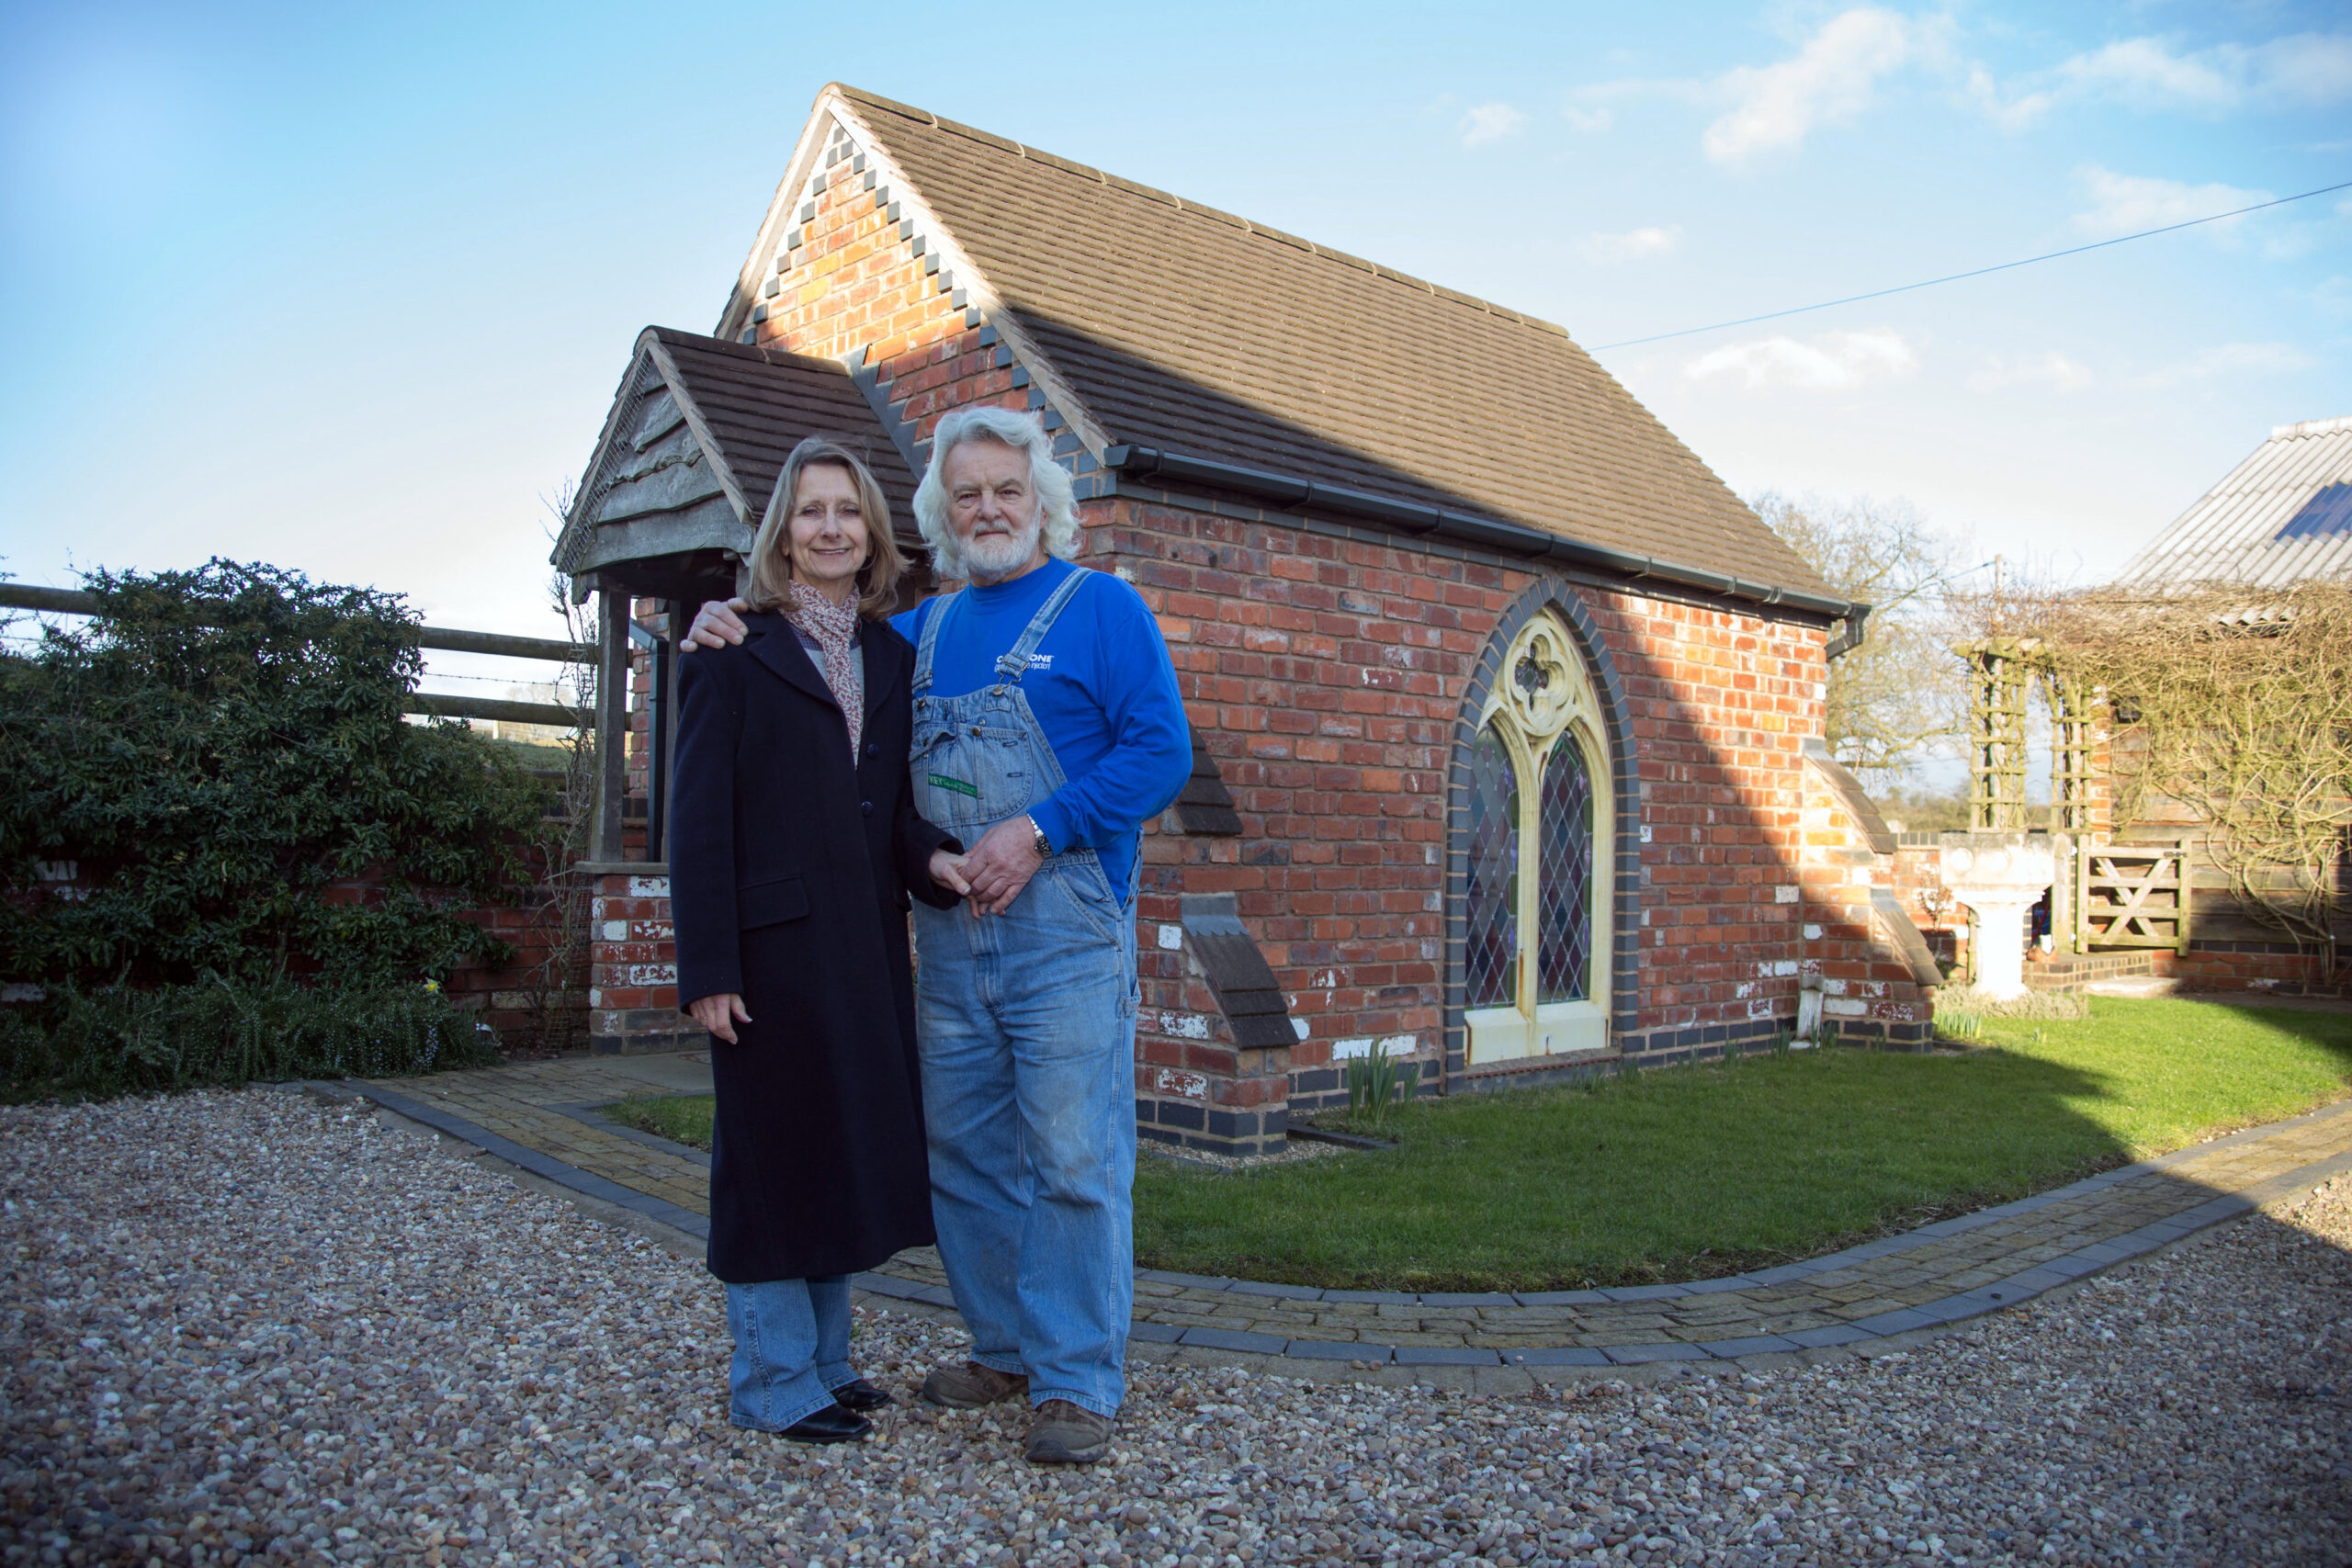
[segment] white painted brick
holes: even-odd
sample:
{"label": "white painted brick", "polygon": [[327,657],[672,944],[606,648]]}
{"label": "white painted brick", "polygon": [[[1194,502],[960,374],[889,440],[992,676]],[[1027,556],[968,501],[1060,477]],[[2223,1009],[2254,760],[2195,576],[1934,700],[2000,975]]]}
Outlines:
{"label": "white painted brick", "polygon": [[624,942],[628,938],[629,921],[609,919],[602,922],[601,926],[603,940],[609,942]]}
{"label": "white painted brick", "polygon": [[1204,1100],[1209,1083],[1204,1075],[1162,1067],[1158,1070],[1153,1084],[1158,1092],[1193,1100]]}
{"label": "white painted brick", "polygon": [[1163,1010],[1159,1015],[1160,1032],[1175,1037],[1196,1040],[1207,1040],[1211,1035],[1210,1020],[1204,1014]]}
{"label": "white painted brick", "polygon": [[1180,924],[1164,923],[1158,926],[1157,940],[1159,948],[1162,950],[1180,950],[1182,944],[1182,931]]}
{"label": "white painted brick", "polygon": [[1373,1043],[1372,1037],[1354,1037],[1335,1042],[1332,1052],[1334,1060],[1362,1057],[1369,1055]]}
{"label": "white painted brick", "polygon": [[1776,886],[1774,890],[1775,903],[1792,904],[1798,902],[1800,897],[1800,888],[1795,885],[1781,885]]}

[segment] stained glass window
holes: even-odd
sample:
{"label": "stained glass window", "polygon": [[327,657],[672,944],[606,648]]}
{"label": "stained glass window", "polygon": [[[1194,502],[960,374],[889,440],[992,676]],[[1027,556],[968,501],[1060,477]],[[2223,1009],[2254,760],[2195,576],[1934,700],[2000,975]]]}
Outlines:
{"label": "stained glass window", "polygon": [[1492,723],[1482,728],[1472,750],[1469,774],[1469,872],[1464,955],[1466,1005],[1472,1008],[1516,1005],[1519,942],[1518,878],[1521,805],[1516,771],[1509,749]]}
{"label": "stained glass window", "polygon": [[1539,832],[1536,922],[1538,933],[1538,1003],[1584,999],[1588,995],[1591,942],[1591,887],[1594,857],[1592,783],[1583,755],[1572,734],[1563,734],[1552,747],[1544,767],[1538,815]]}

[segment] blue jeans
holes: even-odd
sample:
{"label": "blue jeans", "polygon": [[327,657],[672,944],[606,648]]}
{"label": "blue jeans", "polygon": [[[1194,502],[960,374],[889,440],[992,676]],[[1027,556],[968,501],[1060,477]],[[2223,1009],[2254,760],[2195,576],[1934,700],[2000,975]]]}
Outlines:
{"label": "blue jeans", "polygon": [[1061,1398],[1109,1417],[1124,1399],[1123,1364],[1133,1299],[1132,1190],[1136,1147],[1133,1049],[1136,987],[1132,903],[1115,901],[1091,855],[1046,863],[1006,913],[989,916],[917,906],[919,1035],[937,1243],[958,1309],[975,1338],[973,1359],[1000,1371],[1028,1375],[1033,1404]]}
{"label": "blue jeans", "polygon": [[728,1318],[734,1343],[730,1382],[730,1420],[736,1427],[778,1432],[834,1404],[832,1391],[856,1377],[848,1361],[851,1318],[848,1276],[837,1275],[727,1285]]}

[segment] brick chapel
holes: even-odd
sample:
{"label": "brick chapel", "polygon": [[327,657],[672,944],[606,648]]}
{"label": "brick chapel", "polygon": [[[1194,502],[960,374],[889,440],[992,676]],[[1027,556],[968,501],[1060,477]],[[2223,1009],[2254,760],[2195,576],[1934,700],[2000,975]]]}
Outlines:
{"label": "brick chapel", "polygon": [[1137,894],[1142,987],[1135,1083],[1144,1136],[1237,1154],[1279,1146],[1291,1113],[1344,1100],[1343,1062],[1377,1047],[1406,1059],[1418,1093],[1459,1093],[1758,1048],[1825,1027],[1899,1045],[1926,1040],[1936,966],[1893,894],[1893,837],[1822,740],[1826,661],[1862,633],[1867,607],[1844,603],[1702,463],[1556,326],[923,111],[835,85],[822,91],[711,335],[650,329],[640,337],[556,549],[578,595],[599,594],[605,624],[607,745],[591,1017],[600,1049],[679,1044],[659,820],[675,639],[701,598],[728,592],[786,451],[810,433],[850,439],[877,468],[902,541],[919,548],[908,499],[942,413],[979,400],[1036,411],[1076,479],[1087,566],[1123,576],[1152,604],[1172,651],[1194,731],[1194,779],[1145,838]]}

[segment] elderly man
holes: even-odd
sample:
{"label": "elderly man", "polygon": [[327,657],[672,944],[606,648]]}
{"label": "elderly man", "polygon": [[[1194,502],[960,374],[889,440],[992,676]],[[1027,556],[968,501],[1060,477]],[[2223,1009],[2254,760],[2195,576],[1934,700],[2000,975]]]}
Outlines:
{"label": "elderly man", "polygon": [[[951,1289],[975,1339],[971,1359],[927,1377],[924,1400],[964,1409],[1026,1393],[1033,1406],[1026,1457],[1037,1462],[1091,1462],[1106,1453],[1124,1391],[1123,1362],[1132,1304],[1133,1045],[1136,997],[1134,900],[1140,825],[1171,803],[1190,772],[1189,731],[1168,651],[1149,609],[1124,581],[1072,566],[1079,538],[1070,481],[1035,416],[976,407],[943,418],[914,506],[938,576],[969,580],[967,591],[929,600],[892,622],[916,647],[911,777],[920,813],[973,847],[963,871],[972,895],[957,910],[916,909],[919,1036],[935,1224]],[[729,605],[705,604],[692,636],[711,648],[742,636]]]}

